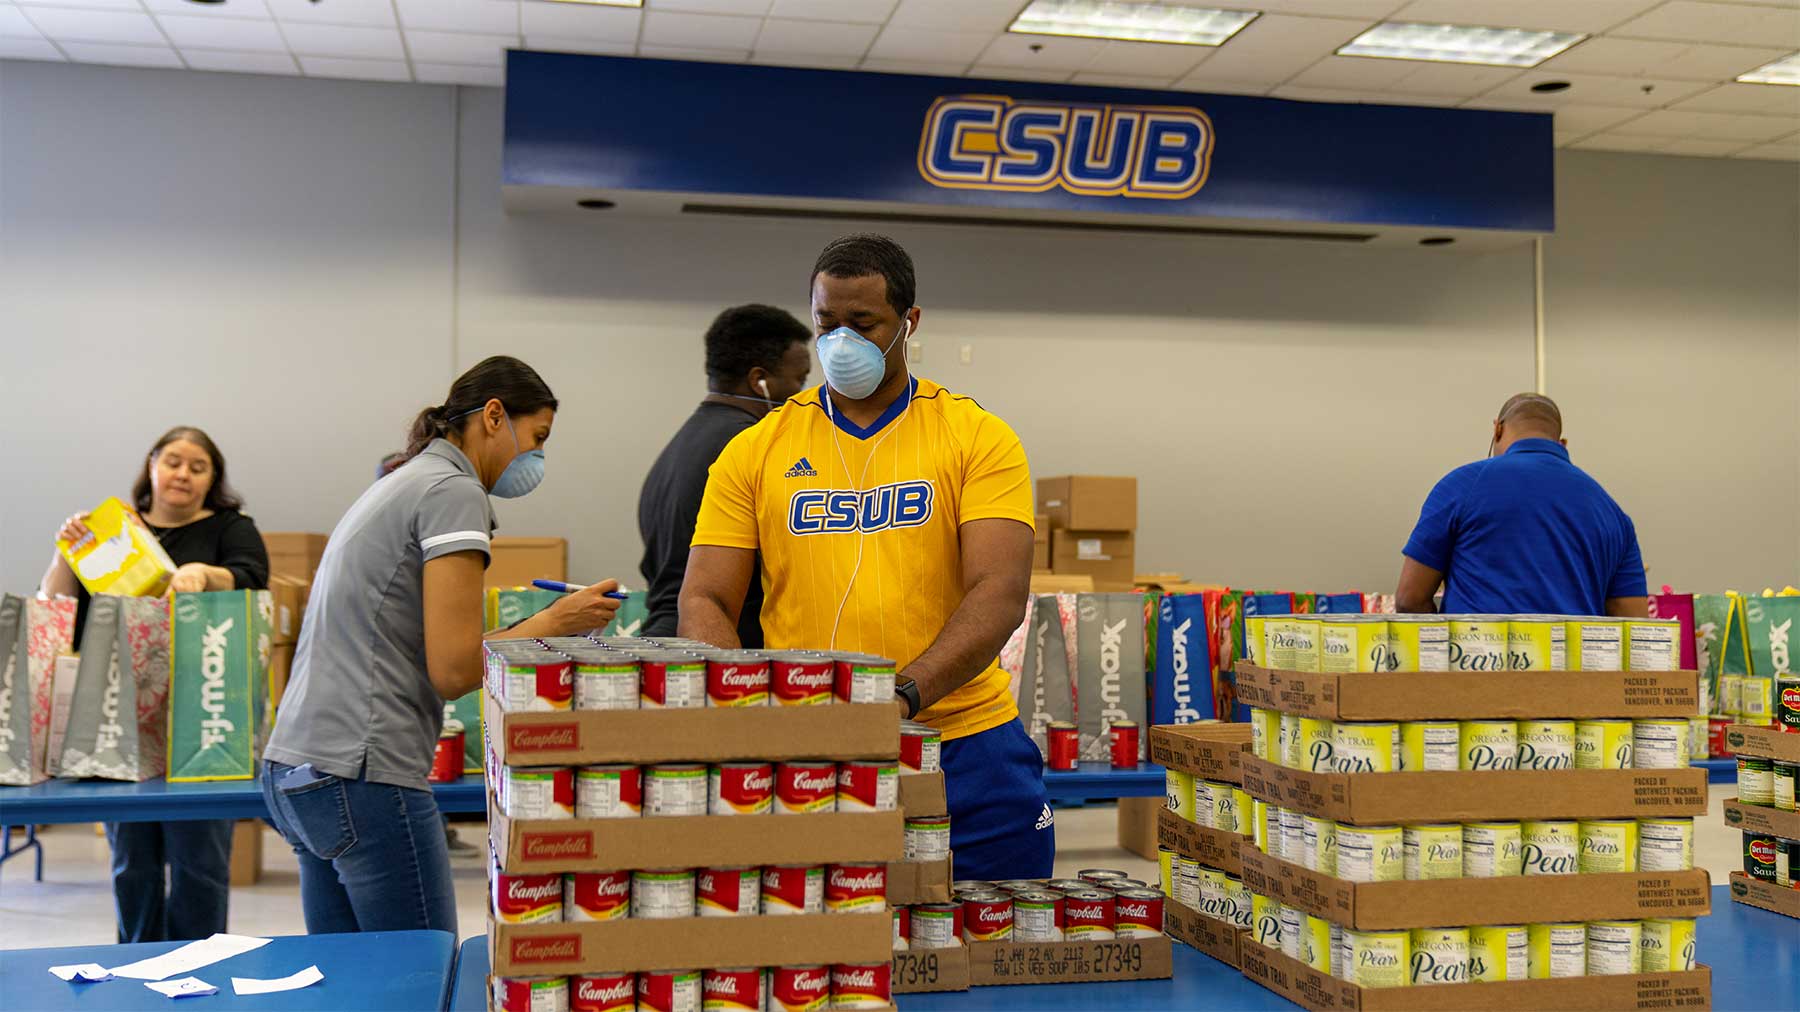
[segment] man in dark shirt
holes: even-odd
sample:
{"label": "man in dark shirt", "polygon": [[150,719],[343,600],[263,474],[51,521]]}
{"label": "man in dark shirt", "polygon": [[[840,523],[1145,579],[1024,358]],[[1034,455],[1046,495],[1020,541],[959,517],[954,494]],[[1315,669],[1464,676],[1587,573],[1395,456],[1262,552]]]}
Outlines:
{"label": "man in dark shirt", "polygon": [[[641,635],[674,636],[677,631],[679,598],[695,524],[712,463],[728,442],[777,406],[806,388],[813,330],[782,309],[752,303],[727,309],[717,317],[705,335],[708,394],[656,459],[639,495],[638,522],[646,550],[639,570],[648,582],[648,615]],[[764,645],[759,619],[763,597],[759,572],[753,573],[739,621],[740,642],[747,649]]]}
{"label": "man in dark shirt", "polygon": [[1489,458],[1454,469],[1431,490],[1408,544],[1396,596],[1399,612],[1433,612],[1433,597],[1441,583],[1444,588],[1443,611],[1448,614],[1547,614],[1643,617],[1647,614],[1646,577],[1633,522],[1597,481],[1571,463],[1557,405],[1542,394],[1519,394],[1508,400],[1495,420]]}

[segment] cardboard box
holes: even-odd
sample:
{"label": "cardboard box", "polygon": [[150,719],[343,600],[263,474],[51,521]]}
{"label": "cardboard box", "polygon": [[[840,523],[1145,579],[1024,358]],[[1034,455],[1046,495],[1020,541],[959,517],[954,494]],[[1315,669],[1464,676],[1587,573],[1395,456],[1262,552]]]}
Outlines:
{"label": "cardboard box", "polygon": [[271,715],[275,712],[285,691],[285,687],[290,679],[292,663],[294,657],[295,645],[290,643],[271,646],[268,673],[269,684],[268,703]]}
{"label": "cardboard box", "polygon": [[259,820],[238,820],[233,827],[229,865],[229,884],[233,887],[246,887],[255,885],[259,882],[263,866],[263,823]]}
{"label": "cardboard box", "polygon": [[[1052,528],[1094,531],[1133,531],[1137,524],[1137,481],[1135,477],[1057,476],[1037,479],[1037,506],[1048,517]],[[1133,574],[1128,569],[1124,578],[1129,580]]]}
{"label": "cardboard box", "polygon": [[1724,803],[1724,821],[1727,827],[1757,834],[1773,835],[1790,840],[1800,839],[1800,812],[1780,810],[1771,806],[1742,803],[1738,798],[1732,798]]}
{"label": "cardboard box", "polygon": [[1354,1012],[1434,1012],[1448,1008],[1471,1012],[1513,1012],[1520,1009],[1633,1010],[1712,1007],[1711,968],[1701,965],[1689,971],[1375,989],[1337,980],[1246,936],[1240,940],[1241,967],[1245,976],[1306,1009]]}
{"label": "cardboard box", "polygon": [[1117,805],[1117,831],[1118,843],[1121,848],[1149,861],[1158,861],[1158,833],[1159,813],[1168,811],[1162,798],[1119,798]]}
{"label": "cardboard box", "polygon": [[892,952],[890,984],[892,993],[899,994],[934,992],[967,991],[970,986],[970,965],[968,948],[963,946],[940,949],[903,950]]}
{"label": "cardboard box", "polygon": [[1172,947],[1167,935],[1148,938],[1090,942],[978,942],[967,945],[971,986],[1026,984],[1077,983],[1170,978],[1172,974]]}
{"label": "cardboard box", "polygon": [[1309,717],[1350,720],[1549,719],[1688,717],[1700,712],[1697,672],[1579,672],[1515,671],[1484,673],[1433,672],[1311,673],[1266,669],[1241,661],[1236,665],[1238,698],[1245,704]]}
{"label": "cardboard box", "polygon": [[1726,737],[1727,747],[1731,753],[1767,757],[1783,762],[1800,763],[1800,734],[1785,733],[1771,727],[1740,724],[1732,724],[1727,728]]}
{"label": "cardboard box", "polygon": [[274,609],[270,643],[277,645],[296,643],[310,594],[311,585],[310,580],[281,575],[272,575],[268,582]]}
{"label": "cardboard box", "polygon": [[1734,871],[1729,874],[1730,896],[1735,901],[1790,917],[1800,918],[1800,889],[1779,886],[1771,882],[1754,878],[1741,871]]}
{"label": "cardboard box", "polygon": [[627,972],[708,967],[883,962],[890,957],[892,937],[891,920],[884,914],[821,914],[719,918],[699,917],[529,924],[501,924],[490,919],[488,946],[494,974],[500,976],[564,975],[603,970]]}
{"label": "cardboard box", "polygon": [[1204,779],[1235,784],[1243,783],[1241,760],[1253,757],[1250,752],[1250,725],[1243,723],[1203,723],[1152,726],[1149,733],[1150,761],[1165,768],[1183,771]]}
{"label": "cardboard box", "polygon": [[1657,770],[1580,770],[1431,771],[1383,773],[1314,773],[1286,768],[1246,753],[1241,760],[1245,791],[1268,802],[1314,815],[1362,825],[1385,825],[1428,819],[1441,822],[1504,819],[1653,818],[1705,815],[1708,809],[1708,770],[1697,768]]}
{"label": "cardboard box", "polygon": [[484,698],[484,721],[491,730],[490,747],[501,765],[568,766],[602,763],[708,762],[824,758],[835,759],[890,759],[899,757],[899,702],[818,706],[675,709],[583,710],[548,712],[502,713],[491,696]]}
{"label": "cardboard box", "polygon": [[1483,923],[1500,924],[1706,916],[1710,911],[1710,880],[1705,869],[1660,873],[1619,873],[1356,883],[1326,876],[1245,846],[1240,853],[1243,883],[1252,890],[1319,917],[1359,930],[1392,930],[1468,923],[1473,915]]}
{"label": "cardboard box", "polygon": [[489,588],[529,587],[534,579],[566,580],[567,576],[567,543],[565,539],[554,537],[493,537],[490,547],[490,560],[484,576],[484,585]]}
{"label": "cardboard box", "polygon": [[1169,935],[1212,957],[1233,967],[1240,967],[1240,938],[1248,932],[1234,924],[1211,917],[1166,898],[1164,902],[1165,930]]}
{"label": "cardboard box", "polygon": [[282,575],[310,581],[317,569],[327,542],[327,535],[318,533],[296,532],[261,532],[269,559],[271,576]]}
{"label": "cardboard box", "polygon": [[829,812],[787,815],[698,816],[625,819],[560,820],[514,820],[499,812],[490,794],[489,809],[491,844],[502,869],[514,873],[721,866],[897,862],[903,857],[903,818],[900,812]]}
{"label": "cardboard box", "polygon": [[943,772],[928,774],[901,774],[898,779],[897,806],[909,817],[943,816],[948,814],[946,787]]}
{"label": "cardboard box", "polygon": [[1030,590],[1032,594],[1093,593],[1096,589],[1094,578],[1083,574],[1034,573],[1030,576]]}
{"label": "cardboard box", "polygon": [[1094,579],[1096,586],[1106,584],[1130,587],[1134,573],[1134,535],[1130,532],[1105,532],[1086,529],[1075,530],[1057,528],[1051,532],[1051,571],[1059,575],[1087,575]]}
{"label": "cardboard box", "polygon": [[1199,825],[1164,807],[1159,813],[1157,827],[1157,840],[1160,845],[1209,867],[1235,875],[1241,875],[1241,851],[1254,848],[1253,838],[1239,836],[1223,831]]}
{"label": "cardboard box", "polygon": [[953,858],[932,862],[892,862],[887,865],[887,901],[890,906],[907,906],[926,903],[948,903],[951,898],[951,884],[954,879]]}
{"label": "cardboard box", "polygon": [[117,498],[109,497],[88,513],[84,519],[90,533],[78,542],[57,541],[56,545],[65,562],[81,584],[91,594],[111,594],[125,596],[159,596],[165,591],[177,567],[154,534],[138,521],[137,512]]}
{"label": "cardboard box", "polygon": [[1032,567],[1034,571],[1041,570],[1047,571],[1051,568],[1050,553],[1050,518],[1045,514],[1037,514],[1034,518],[1034,542]]}

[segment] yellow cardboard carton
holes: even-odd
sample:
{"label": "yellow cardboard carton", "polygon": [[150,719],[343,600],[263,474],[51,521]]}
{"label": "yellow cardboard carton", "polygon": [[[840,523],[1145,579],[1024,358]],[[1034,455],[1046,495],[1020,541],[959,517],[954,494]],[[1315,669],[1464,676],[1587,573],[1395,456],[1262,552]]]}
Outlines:
{"label": "yellow cardboard carton", "polygon": [[116,498],[107,498],[89,513],[86,522],[91,534],[74,544],[58,539],[58,549],[89,593],[131,596],[156,596],[166,591],[176,567],[154,535],[138,521],[135,511]]}

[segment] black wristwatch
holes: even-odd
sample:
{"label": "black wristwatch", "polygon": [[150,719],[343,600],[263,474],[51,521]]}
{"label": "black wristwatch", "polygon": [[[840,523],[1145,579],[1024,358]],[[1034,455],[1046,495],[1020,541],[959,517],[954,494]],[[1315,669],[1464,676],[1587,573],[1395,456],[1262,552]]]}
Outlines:
{"label": "black wristwatch", "polygon": [[904,676],[896,676],[895,695],[905,706],[905,718],[909,720],[915,718],[921,707],[921,698],[919,689],[916,682],[912,679]]}

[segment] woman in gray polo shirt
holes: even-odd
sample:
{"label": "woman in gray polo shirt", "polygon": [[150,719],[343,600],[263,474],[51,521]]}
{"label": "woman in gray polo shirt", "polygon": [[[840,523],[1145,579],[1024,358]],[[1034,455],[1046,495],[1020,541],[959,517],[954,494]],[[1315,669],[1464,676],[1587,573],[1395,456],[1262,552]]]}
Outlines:
{"label": "woman in gray polo shirt", "polygon": [[[488,498],[526,495],[540,482],[557,400],[536,372],[516,358],[486,358],[454,382],[445,404],[422,411],[411,430],[406,463],[370,487],[337,523],[316,574],[288,685],[265,755],[262,787],[275,824],[299,856],[303,908],[309,933],[414,929],[457,930],[449,860],[440,818],[427,778],[447,701],[479,688],[482,678],[483,580],[495,518]],[[603,595],[618,585],[610,580],[560,599],[552,607],[505,632],[507,636],[567,636],[606,626],[618,604]]]}

